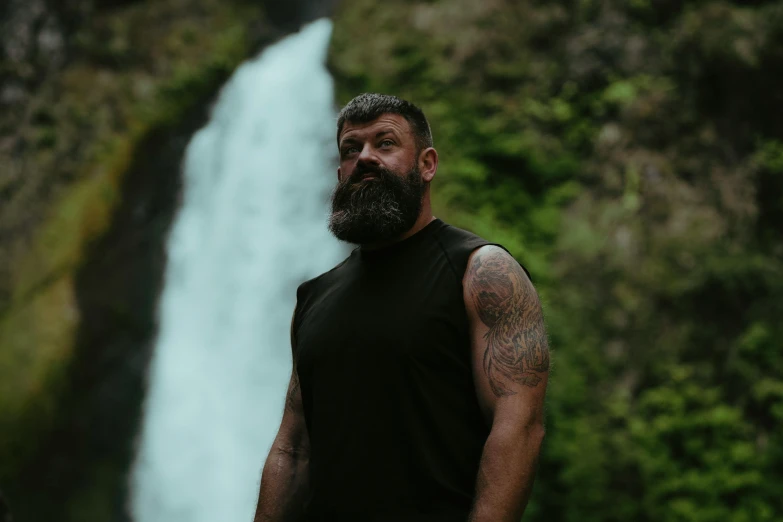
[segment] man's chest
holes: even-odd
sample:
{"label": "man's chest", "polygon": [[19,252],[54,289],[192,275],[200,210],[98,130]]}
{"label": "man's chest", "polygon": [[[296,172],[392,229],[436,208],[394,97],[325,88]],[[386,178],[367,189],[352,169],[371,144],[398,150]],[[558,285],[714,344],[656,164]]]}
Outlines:
{"label": "man's chest", "polygon": [[409,271],[398,277],[359,276],[340,282],[313,296],[306,309],[302,311],[296,332],[297,344],[296,351],[298,368],[302,371],[331,368],[386,366],[436,363],[443,347],[451,347],[466,335],[464,308],[460,283],[446,265],[426,272]]}

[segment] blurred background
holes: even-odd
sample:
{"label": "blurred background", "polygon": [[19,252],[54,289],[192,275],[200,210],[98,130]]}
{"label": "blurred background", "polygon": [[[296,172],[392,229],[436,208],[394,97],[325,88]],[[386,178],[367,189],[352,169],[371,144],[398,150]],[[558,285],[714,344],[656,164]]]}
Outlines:
{"label": "blurred background", "polygon": [[545,442],[526,522],[783,522],[783,1],[577,0],[332,0],[5,0],[0,6],[0,491],[16,522],[183,522],[251,520],[263,460],[279,423],[290,366],[288,324],[298,283],[334,265],[346,252],[326,232],[326,204],[336,169],[335,116],[339,106],[364,90],[395,94],[421,105],[431,122],[441,164],[433,187],[436,216],[506,246],[530,271],[543,299],[553,353]]}

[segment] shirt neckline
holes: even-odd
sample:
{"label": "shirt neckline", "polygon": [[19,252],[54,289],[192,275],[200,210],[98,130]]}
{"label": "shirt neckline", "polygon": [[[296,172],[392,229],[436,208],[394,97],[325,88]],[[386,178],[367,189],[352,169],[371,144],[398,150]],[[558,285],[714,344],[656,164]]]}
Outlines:
{"label": "shirt neckline", "polygon": [[373,260],[385,258],[397,253],[419,242],[429,236],[443,224],[443,221],[438,218],[435,218],[414,234],[404,239],[383,247],[371,249],[365,249],[360,246],[356,249],[363,260]]}

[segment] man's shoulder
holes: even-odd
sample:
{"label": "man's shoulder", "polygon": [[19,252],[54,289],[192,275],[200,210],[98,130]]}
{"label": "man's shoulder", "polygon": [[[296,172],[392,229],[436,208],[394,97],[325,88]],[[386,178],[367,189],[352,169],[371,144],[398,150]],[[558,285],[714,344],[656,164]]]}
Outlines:
{"label": "man's shoulder", "polygon": [[463,274],[469,262],[481,251],[502,251],[507,255],[509,259],[513,259],[524,271],[529,278],[530,273],[523,263],[512,254],[503,244],[484,237],[474,232],[451,225],[447,224],[440,231],[441,242],[444,246],[444,249],[453,251],[450,255],[457,259]]}
{"label": "man's shoulder", "polygon": [[443,251],[450,262],[457,276],[461,279],[467,267],[469,259],[474,252],[483,247],[490,245],[494,245],[504,248],[500,245],[481,236],[471,231],[452,225],[446,223],[438,232],[437,239]]}
{"label": "man's shoulder", "polygon": [[469,246],[474,243],[483,245],[492,243],[490,241],[473,232],[445,222],[443,222],[443,226],[438,230],[438,237],[442,240],[448,240],[456,244],[466,244]]}

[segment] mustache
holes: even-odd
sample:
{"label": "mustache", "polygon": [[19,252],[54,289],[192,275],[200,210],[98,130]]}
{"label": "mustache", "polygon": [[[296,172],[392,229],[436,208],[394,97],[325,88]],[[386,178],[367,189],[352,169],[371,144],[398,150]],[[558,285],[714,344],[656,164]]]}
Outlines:
{"label": "mustache", "polygon": [[382,180],[391,178],[396,175],[390,170],[381,166],[364,163],[358,163],[347,182],[351,184],[359,182],[369,175],[376,176]]}

